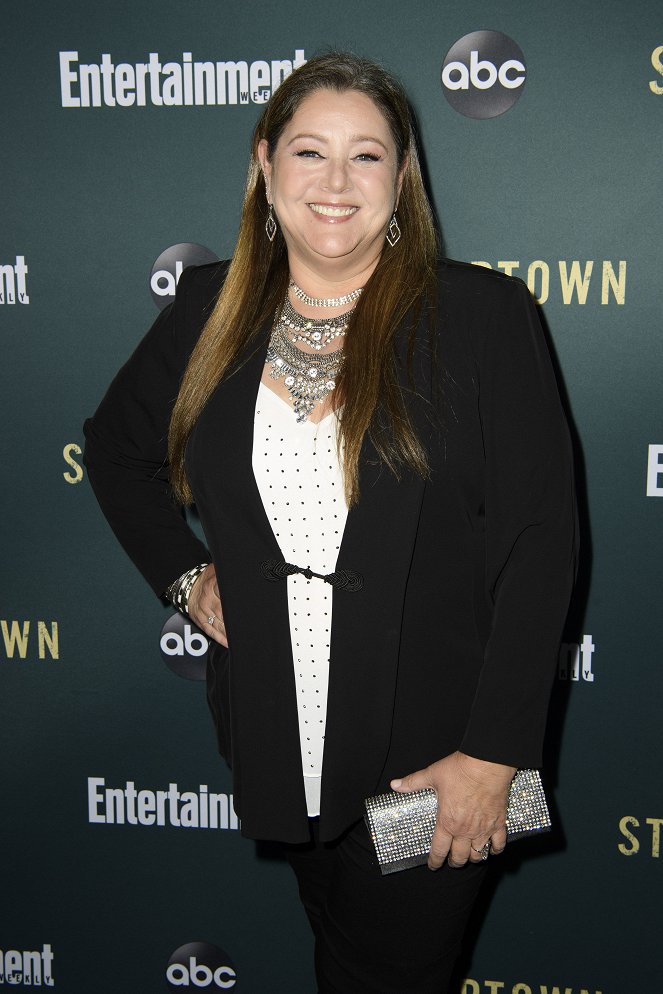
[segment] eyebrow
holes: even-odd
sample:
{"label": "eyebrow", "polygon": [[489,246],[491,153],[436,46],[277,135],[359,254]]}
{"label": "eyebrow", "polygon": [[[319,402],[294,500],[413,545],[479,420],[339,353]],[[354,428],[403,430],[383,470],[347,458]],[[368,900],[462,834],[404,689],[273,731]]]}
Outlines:
{"label": "eyebrow", "polygon": [[[388,148],[381,140],[373,136],[367,135],[353,135],[349,138],[352,143],[370,142],[380,145],[388,153]],[[320,142],[326,144],[329,140],[321,135],[313,133],[298,133],[288,142],[286,147],[288,147],[297,140],[304,139],[312,139]]]}

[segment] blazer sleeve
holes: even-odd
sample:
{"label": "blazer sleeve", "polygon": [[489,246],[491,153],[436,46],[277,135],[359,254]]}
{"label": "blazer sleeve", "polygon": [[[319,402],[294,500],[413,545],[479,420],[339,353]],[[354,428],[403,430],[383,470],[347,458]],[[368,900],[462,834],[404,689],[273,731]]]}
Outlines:
{"label": "blazer sleeve", "polygon": [[209,552],[187,524],[182,509],[175,501],[168,479],[167,439],[171,414],[188,359],[204,321],[203,315],[187,315],[188,292],[194,270],[186,269],[180,277],[175,301],[165,308],[127,362],[116,375],[94,416],[85,422],[84,431],[86,439],[84,457],[90,482],[103,512],[120,543],[158,596],[177,578],[197,563],[210,561]]}
{"label": "blazer sleeve", "polygon": [[516,279],[499,284],[504,294],[476,347],[479,387],[479,409],[485,456],[485,584],[492,620],[484,661],[461,750],[475,757],[524,768],[540,766],[549,697],[557,666],[558,652],[576,569],[577,525],[571,445],[548,350],[534,303],[526,286]]}

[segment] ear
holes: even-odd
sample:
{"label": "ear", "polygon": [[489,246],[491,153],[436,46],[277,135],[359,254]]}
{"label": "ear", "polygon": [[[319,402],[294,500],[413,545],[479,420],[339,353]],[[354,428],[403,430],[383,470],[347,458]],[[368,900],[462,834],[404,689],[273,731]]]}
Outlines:
{"label": "ear", "polygon": [[258,144],[257,151],[258,158],[265,182],[267,199],[271,204],[271,185],[272,165],[268,157],[269,147],[266,139],[261,139]]}

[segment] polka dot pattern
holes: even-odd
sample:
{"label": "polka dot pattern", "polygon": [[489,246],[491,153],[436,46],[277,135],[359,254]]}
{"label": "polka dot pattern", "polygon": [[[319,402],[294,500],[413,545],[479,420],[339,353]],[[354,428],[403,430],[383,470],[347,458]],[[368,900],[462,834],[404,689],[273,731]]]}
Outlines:
{"label": "polka dot pattern", "polygon": [[[255,414],[253,453],[253,471],[266,513],[285,560],[325,574],[334,571],[347,515],[342,476],[336,449],[335,419],[332,414],[317,425],[309,421],[297,424],[292,408],[261,382]],[[318,814],[326,716],[333,587],[319,580],[296,575],[287,578],[289,617],[298,706],[300,741],[309,815]]]}

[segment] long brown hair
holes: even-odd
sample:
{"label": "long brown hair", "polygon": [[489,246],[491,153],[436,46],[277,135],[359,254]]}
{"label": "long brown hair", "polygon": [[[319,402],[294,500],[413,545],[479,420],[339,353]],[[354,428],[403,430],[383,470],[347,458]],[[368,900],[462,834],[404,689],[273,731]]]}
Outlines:
{"label": "long brown hair", "polygon": [[421,305],[434,294],[437,241],[430,205],[423,185],[409,106],[402,88],[382,67],[350,54],[332,52],[312,59],[289,75],[271,96],[255,128],[238,241],[221,293],[194,349],[184,375],[171,420],[169,435],[170,480],[179,499],[186,504],[194,499],[185,473],[185,445],[200,413],[225,373],[230,373],[237,360],[265,324],[272,320],[287,291],[289,268],[285,242],[280,229],[270,244],[264,229],[268,208],[265,184],[257,153],[260,140],[266,139],[271,159],[281,134],[303,100],[317,90],[358,91],[370,97],[385,117],[396,147],[398,168],[405,166],[397,219],[403,236],[394,247],[386,246],[351,318],[344,345],[345,360],[336,387],[339,415],[339,449],[342,453],[346,495],[350,507],[359,497],[359,454],[367,431],[381,459],[398,477],[405,466],[424,476],[428,473],[427,455],[413,428],[398,385],[394,337],[406,316],[410,316],[413,337]]}

